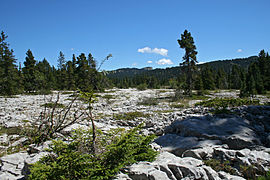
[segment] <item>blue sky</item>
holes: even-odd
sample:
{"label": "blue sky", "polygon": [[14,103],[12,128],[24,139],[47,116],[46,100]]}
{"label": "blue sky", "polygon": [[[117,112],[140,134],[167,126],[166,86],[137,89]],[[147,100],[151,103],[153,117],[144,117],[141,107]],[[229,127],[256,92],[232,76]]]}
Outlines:
{"label": "blue sky", "polygon": [[57,60],[60,50],[65,54],[66,60],[71,60],[72,54],[91,53],[99,63],[110,53],[114,56],[103,65],[103,69],[110,70],[126,67],[136,67],[140,68],[148,66],[156,68],[162,68],[180,65],[185,50],[179,48],[177,41],[186,28],[191,33],[197,47],[199,62],[204,62],[222,59],[227,59],[257,55],[262,48],[269,52],[270,35],[269,10],[270,0],[166,0],[50,0],[1,0],[0,23],[0,30],[5,32],[9,36],[7,40],[14,51],[18,62],[24,62],[26,50],[31,49],[37,61],[47,58],[51,65],[57,65]]}

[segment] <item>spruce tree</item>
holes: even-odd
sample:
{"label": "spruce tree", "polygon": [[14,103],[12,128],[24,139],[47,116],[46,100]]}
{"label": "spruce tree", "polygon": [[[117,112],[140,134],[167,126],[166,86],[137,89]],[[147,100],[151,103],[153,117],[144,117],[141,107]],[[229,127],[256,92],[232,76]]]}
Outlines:
{"label": "spruce tree", "polygon": [[228,84],[225,71],[224,72],[223,68],[219,68],[216,76],[216,80],[215,83],[217,88],[220,89],[226,89],[228,88]]}
{"label": "spruce tree", "polygon": [[24,81],[24,87],[25,91],[30,92],[37,91],[37,76],[36,61],[30,49],[29,49],[26,54],[26,58],[25,59],[23,71]]}
{"label": "spruce tree", "polygon": [[240,89],[241,87],[242,82],[241,75],[241,71],[239,66],[237,65],[233,65],[232,68],[230,75],[230,88],[233,89]]}
{"label": "spruce tree", "polygon": [[181,48],[185,49],[185,54],[183,58],[183,61],[185,61],[181,64],[187,67],[187,72],[186,86],[187,84],[186,93],[187,95],[191,96],[192,92],[192,75],[193,71],[195,68],[195,64],[197,63],[197,59],[196,57],[197,53],[193,38],[191,35],[191,33],[186,30],[185,30],[183,34],[181,34],[181,40],[179,39],[177,40],[180,47]]}
{"label": "spruce tree", "polygon": [[66,64],[65,57],[62,51],[60,51],[58,59],[58,72],[57,70],[58,74],[57,78],[58,80],[58,88],[61,90],[63,90],[67,88],[67,77]]}
{"label": "spruce tree", "polygon": [[203,88],[206,90],[211,90],[215,89],[214,73],[213,72],[212,68],[208,65],[206,65],[202,70],[202,76],[203,84]]}
{"label": "spruce tree", "polygon": [[67,89],[70,90],[74,90],[76,89],[75,80],[75,70],[73,64],[73,62],[72,61],[68,61],[67,64]]}
{"label": "spruce tree", "polygon": [[5,95],[11,95],[20,93],[22,90],[19,83],[19,73],[17,68],[15,64],[16,62],[16,60],[13,54],[13,50],[11,50],[9,49],[9,45],[6,41],[7,36],[6,36],[4,32],[1,32],[0,41],[0,94]]}
{"label": "spruce tree", "polygon": [[77,86],[80,90],[85,91],[86,91],[90,88],[93,88],[93,86],[91,86],[90,77],[90,67],[89,67],[87,59],[84,53],[80,53],[82,54],[78,57],[77,58],[77,69],[76,67],[77,81],[76,79]]}

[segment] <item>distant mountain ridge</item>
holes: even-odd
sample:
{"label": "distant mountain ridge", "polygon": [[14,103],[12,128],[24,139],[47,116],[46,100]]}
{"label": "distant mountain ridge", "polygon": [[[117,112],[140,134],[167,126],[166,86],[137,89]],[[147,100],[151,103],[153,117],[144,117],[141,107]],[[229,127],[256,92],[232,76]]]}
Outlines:
{"label": "distant mountain ridge", "polygon": [[[110,78],[131,78],[140,75],[146,75],[160,77],[172,78],[178,76],[182,71],[182,67],[178,66],[174,67],[173,67],[162,69],[161,68],[153,69],[152,67],[138,68],[121,68],[116,70],[110,71],[109,71],[107,76]],[[202,64],[198,64],[197,66],[198,68],[203,67],[209,65],[214,70],[218,70],[219,68],[223,68],[223,70],[227,73],[229,73],[233,65],[237,65],[241,67],[242,68],[247,69],[249,65],[253,62],[257,61],[258,57],[256,56],[249,56],[251,57],[243,58],[239,58],[228,60],[219,60],[208,62]]]}

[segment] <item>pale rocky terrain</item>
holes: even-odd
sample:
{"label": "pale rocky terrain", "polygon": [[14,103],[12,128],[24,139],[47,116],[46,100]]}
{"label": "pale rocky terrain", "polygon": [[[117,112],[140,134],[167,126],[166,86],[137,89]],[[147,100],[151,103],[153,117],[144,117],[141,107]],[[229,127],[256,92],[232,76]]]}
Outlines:
{"label": "pale rocky terrain", "polygon": [[[263,174],[269,170],[270,166],[270,106],[244,106],[231,109],[232,114],[228,114],[214,115],[208,111],[212,108],[196,107],[193,105],[201,100],[192,100],[183,102],[184,108],[175,108],[175,102],[170,102],[169,97],[174,96],[174,91],[166,89],[162,90],[151,90],[139,91],[135,89],[111,89],[104,93],[99,94],[98,101],[94,104],[94,108],[93,112],[96,120],[96,126],[101,130],[106,131],[112,128],[122,127],[128,129],[136,126],[142,122],[146,123],[142,133],[147,134],[155,134],[158,136],[152,146],[160,152],[157,158],[154,162],[140,162],[124,169],[117,177],[117,179],[132,179],[136,180],[153,179],[236,179],[253,178],[254,174]],[[47,102],[56,100],[57,92],[53,94],[45,96],[39,95],[19,95],[13,98],[8,98],[0,97],[0,124],[2,128],[7,130],[0,135],[0,149],[2,153],[0,168],[0,179],[23,179],[28,172],[29,164],[36,162],[44,155],[46,155],[45,149],[50,143],[49,141],[39,146],[32,145],[30,148],[9,154],[7,154],[8,149],[24,144],[28,139],[17,134],[9,134],[7,128],[17,127],[22,131],[24,126],[33,122],[37,121],[44,108],[40,106]],[[216,159],[222,162],[228,162],[233,169],[233,175],[223,171],[216,171],[206,164],[205,160]],[[129,112],[142,112],[146,115],[143,117],[138,117],[133,120],[126,120],[118,119],[116,115]],[[209,95],[210,98],[219,97],[237,97],[237,92],[221,91]],[[89,128],[89,122],[82,118],[80,122],[73,125],[65,129],[67,132],[77,127],[85,128]],[[60,103],[67,105],[71,100],[70,94],[60,94]],[[154,99],[158,101],[158,105],[140,105],[140,102],[144,101]],[[76,101],[76,108],[82,108],[87,106],[80,101]],[[258,96],[262,103],[269,102],[269,98],[262,96]],[[252,170],[243,170],[252,167]]]}

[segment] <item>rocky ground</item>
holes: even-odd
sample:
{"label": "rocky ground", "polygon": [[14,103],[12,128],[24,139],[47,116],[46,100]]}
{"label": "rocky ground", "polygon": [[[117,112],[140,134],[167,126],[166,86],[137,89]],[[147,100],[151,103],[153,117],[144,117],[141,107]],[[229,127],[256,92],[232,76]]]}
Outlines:
{"label": "rocky ground", "polygon": [[[211,108],[195,107],[195,103],[201,101],[200,98],[183,100],[176,102],[170,101],[175,91],[166,89],[139,91],[135,89],[112,89],[98,95],[98,100],[94,105],[93,111],[96,121],[96,126],[103,131],[113,128],[121,127],[128,128],[135,127],[143,121],[146,125],[142,133],[154,134],[158,136],[152,146],[161,152],[154,162],[140,162],[124,169],[117,177],[117,179],[220,179],[253,179],[258,175],[262,175],[270,169],[270,106],[244,106],[230,109],[231,114],[211,114]],[[28,139],[19,135],[26,125],[37,121],[41,113],[44,109],[43,104],[57,99],[57,91],[53,95],[44,96],[38,95],[20,95],[10,98],[0,97],[0,123],[1,127],[0,144],[1,160],[0,179],[23,179],[28,170],[29,164],[35,162],[46,153],[44,150],[50,142],[44,144],[40,146],[31,146],[27,149],[17,148],[22,146]],[[208,97],[236,97],[238,92],[232,91],[220,91],[211,93]],[[68,105],[72,98],[71,93],[60,93],[59,104]],[[80,127],[85,128],[89,127],[89,122],[83,120],[65,129],[65,131]],[[78,108],[85,109],[85,104],[78,100],[75,104],[76,108],[71,110],[74,111]],[[261,103],[269,102],[268,97],[260,96]]]}

